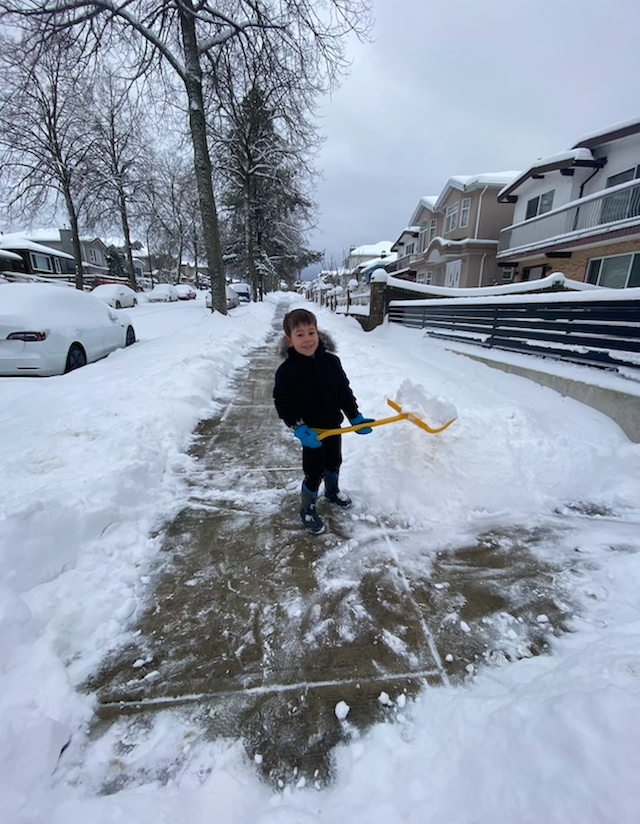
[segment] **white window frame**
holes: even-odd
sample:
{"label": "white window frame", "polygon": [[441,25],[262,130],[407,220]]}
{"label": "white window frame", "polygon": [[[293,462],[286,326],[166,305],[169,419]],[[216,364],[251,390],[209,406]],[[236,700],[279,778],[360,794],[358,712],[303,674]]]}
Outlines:
{"label": "white window frame", "polygon": [[101,261],[99,252],[95,248],[89,247],[89,261],[97,265],[101,265]]}
{"label": "white window frame", "polygon": [[[54,267],[51,256],[36,252],[29,252],[32,269],[37,272],[55,273]],[[38,259],[48,264],[46,268],[42,268],[36,261]]]}
{"label": "white window frame", "polygon": [[502,267],[502,281],[511,281],[513,280],[516,268],[514,265],[510,267]]}
{"label": "white window frame", "polygon": [[465,228],[468,226],[470,213],[471,198],[463,198],[461,202],[460,217],[460,228]]}
{"label": "white window frame", "polygon": [[[607,288],[629,288],[629,283],[636,260],[640,253],[628,252],[617,255],[604,256],[597,258],[589,259],[587,269],[587,282],[592,283],[596,285],[600,285],[602,273],[602,266],[604,261],[616,258],[630,257],[630,261],[628,267],[624,285],[620,287],[614,287],[610,286]],[[597,273],[596,280],[589,280],[588,278],[592,265],[597,263]]]}
{"label": "white window frame", "polygon": [[437,219],[434,218],[430,220],[429,229],[429,244],[436,237],[437,229]]}
{"label": "white window frame", "polygon": [[420,229],[419,238],[418,249],[420,253],[424,252],[427,246],[428,241],[427,238],[428,230],[426,224],[423,224]]}
{"label": "white window frame", "polygon": [[[542,193],[535,197],[528,200],[527,202],[525,214],[525,220],[529,220],[552,210],[555,193],[555,188]],[[535,212],[530,214],[529,213],[529,205],[535,202]],[[543,201],[546,198],[543,209]]]}
{"label": "white window frame", "polygon": [[457,202],[447,207],[446,211],[445,234],[449,233],[456,230],[458,226],[458,219],[459,203]]}
{"label": "white window frame", "polygon": [[426,273],[425,278],[425,283],[430,286],[433,282],[433,270],[428,270]]}
{"label": "white window frame", "polygon": [[415,245],[414,241],[410,243],[406,244],[405,255],[410,255],[414,253]]}

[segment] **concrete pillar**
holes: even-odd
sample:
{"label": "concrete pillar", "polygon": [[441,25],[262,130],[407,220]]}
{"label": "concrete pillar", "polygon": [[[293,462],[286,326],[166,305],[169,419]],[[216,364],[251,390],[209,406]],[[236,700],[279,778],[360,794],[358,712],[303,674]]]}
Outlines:
{"label": "concrete pillar", "polygon": [[385,302],[386,280],[372,280],[370,286],[370,301],[368,325],[368,331],[382,324],[384,319],[386,306]]}

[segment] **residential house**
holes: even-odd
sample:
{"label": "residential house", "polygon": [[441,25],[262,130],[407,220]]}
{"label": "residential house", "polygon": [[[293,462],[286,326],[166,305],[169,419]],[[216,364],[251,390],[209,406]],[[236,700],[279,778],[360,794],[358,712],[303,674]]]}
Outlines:
{"label": "residential house", "polygon": [[[372,261],[380,259],[382,264],[387,257],[391,252],[392,245],[390,241],[381,241],[375,244],[362,245],[357,247],[352,247],[344,261],[342,269],[344,273],[343,280],[347,281],[352,278],[357,278],[365,265]],[[346,282],[342,284],[346,287]]]}
{"label": "residential house", "polygon": [[23,279],[22,274],[32,278],[58,279],[66,281],[75,279],[75,259],[70,255],[56,248],[36,242],[20,234],[0,234],[1,263],[3,274],[10,279]]}
{"label": "residential house", "polygon": [[600,130],[578,141],[570,150],[539,160],[500,192],[498,198],[503,203],[513,203],[515,208],[513,222],[501,232],[497,259],[500,266],[513,268],[519,282],[543,277],[553,271],[560,271],[571,279],[607,287],[622,288],[640,286],[640,118]]}
{"label": "residential house", "polygon": [[392,248],[398,251],[399,258],[394,276],[427,284],[457,288],[468,288],[494,285],[508,279],[495,262],[500,230],[513,220],[513,205],[497,203],[497,194],[520,173],[513,171],[451,177],[439,196],[422,196],[408,224]]}
{"label": "residential house", "polygon": [[[74,258],[74,254],[71,229],[41,228],[2,235],[3,242],[14,242],[23,239],[42,245]],[[99,277],[108,273],[105,244],[98,237],[89,237],[80,239],[84,277]],[[75,278],[75,265],[71,273],[54,271],[50,276],[62,275],[66,277],[69,273]]]}

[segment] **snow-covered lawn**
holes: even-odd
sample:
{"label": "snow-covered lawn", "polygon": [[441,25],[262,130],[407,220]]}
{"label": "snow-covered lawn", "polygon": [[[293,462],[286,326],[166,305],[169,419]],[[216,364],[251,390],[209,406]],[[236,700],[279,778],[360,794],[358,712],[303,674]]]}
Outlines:
{"label": "snow-covered lawn", "polygon": [[239,742],[199,743],[191,767],[170,785],[151,784],[103,797],[55,772],[61,748],[92,715],[91,699],[74,691],[109,648],[116,645],[144,590],[145,570],[159,548],[153,532],[185,501],[186,454],[195,425],[225,404],[231,373],[270,330],[276,300],[302,301],[278,294],[262,304],[243,304],[225,317],[206,312],[203,299],[180,304],[143,304],[129,311],[140,343],[69,375],[45,379],[0,379],[3,484],[0,494],[0,819],[11,824],[77,824],[81,822],[275,824],[326,822],[486,824],[532,822],[631,824],[640,820],[640,528],[640,446],[631,444],[615,423],[599,413],[523,379],[497,371],[429,343],[419,331],[387,326],[365,335],[355,320],[318,310],[320,326],[332,333],[364,416],[380,418],[392,414],[386,403],[408,379],[457,409],[460,418],[440,436],[432,436],[405,422],[379,428],[367,437],[345,436],[344,488],[377,513],[385,513],[426,530],[436,547],[456,543],[496,525],[537,526],[577,507],[601,514],[574,518],[558,552],[572,554],[577,610],[571,633],[551,642],[553,654],[481,670],[463,686],[430,690],[397,711],[397,724],[381,724],[337,752],[337,783],[325,790],[287,788],[277,795],[261,784]]}

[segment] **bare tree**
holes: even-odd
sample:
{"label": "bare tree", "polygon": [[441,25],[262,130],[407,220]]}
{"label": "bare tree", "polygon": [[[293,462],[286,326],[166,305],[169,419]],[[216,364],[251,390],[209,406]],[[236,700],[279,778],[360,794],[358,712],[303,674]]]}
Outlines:
{"label": "bare tree", "polygon": [[47,50],[32,49],[21,39],[4,38],[0,46],[0,60],[3,67],[3,83],[0,89],[0,167],[6,190],[10,192],[8,203],[24,217],[34,217],[48,204],[61,198],[69,219],[76,269],[76,288],[83,289],[83,268],[79,227],[79,216],[87,195],[86,178],[87,158],[91,151],[91,138],[83,124],[84,112],[91,108],[91,90],[83,75],[85,66],[80,53],[65,35],[52,39]]}
{"label": "bare tree", "polygon": [[306,55],[307,62],[322,64],[328,80],[334,80],[345,67],[343,49],[344,35],[352,33],[363,34],[369,24],[369,0],[328,0],[321,4],[307,0],[151,0],[0,0],[0,7],[16,26],[21,19],[37,17],[51,34],[72,28],[80,30],[81,41],[87,44],[105,42],[110,31],[129,40],[130,46],[138,48],[137,61],[140,73],[161,65],[179,78],[186,94],[190,129],[204,238],[212,285],[213,307],[226,314],[225,287],[218,218],[213,188],[211,160],[208,147],[203,98],[202,60],[220,52],[228,42],[236,38],[249,42],[267,32],[276,34]]}
{"label": "bare tree", "polygon": [[94,87],[94,96],[99,103],[85,116],[93,136],[91,162],[87,171],[91,181],[90,192],[91,218],[94,224],[104,227],[117,225],[122,232],[128,277],[132,288],[136,289],[136,283],[132,249],[131,224],[141,194],[150,184],[151,169],[150,164],[151,149],[146,126],[146,118],[150,115],[143,107],[135,86],[118,78],[110,69],[104,68],[98,73]]}

